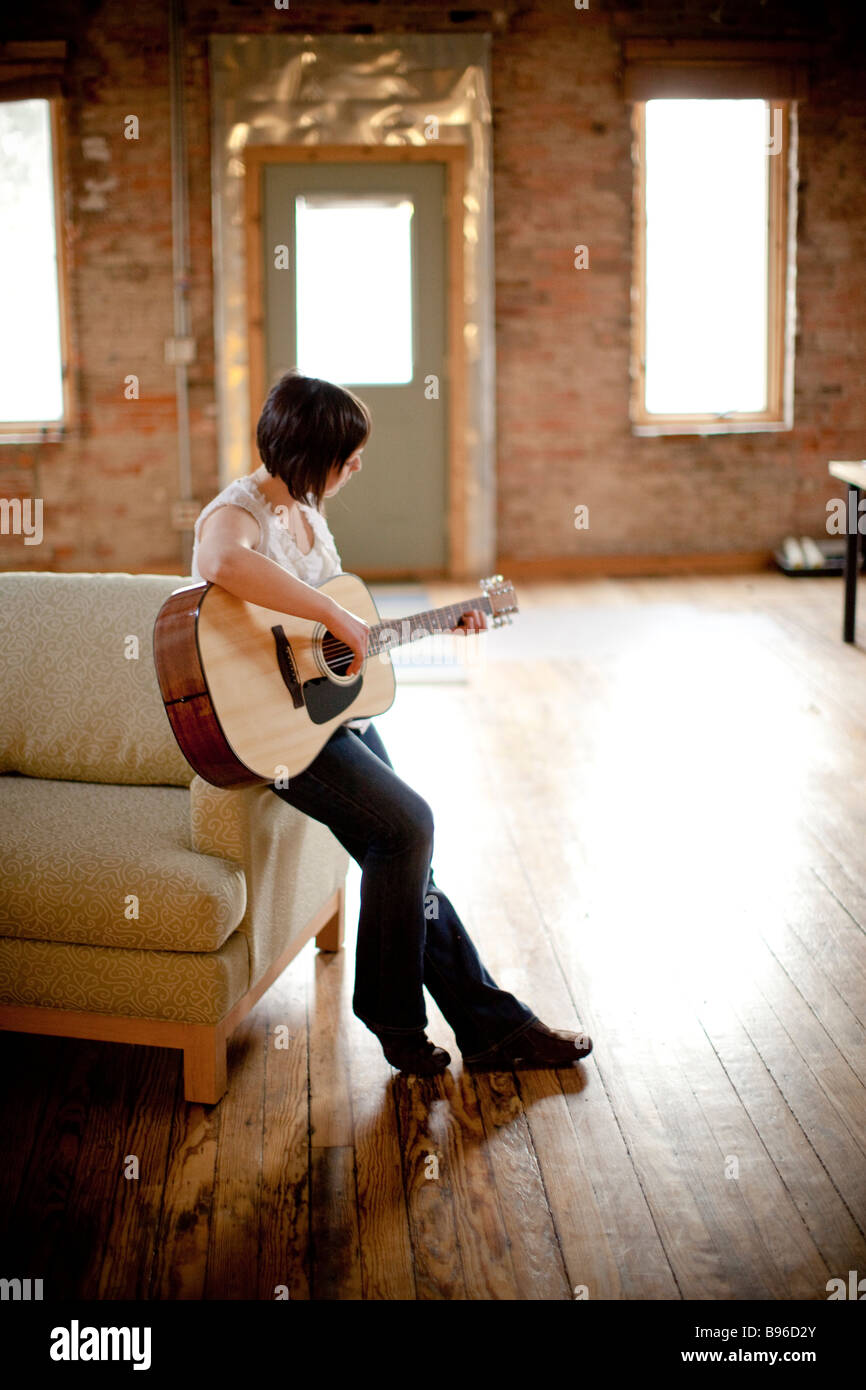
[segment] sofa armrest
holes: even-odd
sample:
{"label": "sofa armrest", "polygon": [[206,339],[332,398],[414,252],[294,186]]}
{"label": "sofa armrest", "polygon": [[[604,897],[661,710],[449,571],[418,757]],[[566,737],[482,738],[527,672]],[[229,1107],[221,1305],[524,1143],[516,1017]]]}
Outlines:
{"label": "sofa armrest", "polygon": [[243,791],[217,788],[196,775],[190,786],[191,843],[193,851],[239,862],[244,863],[244,826],[248,811],[242,800]]}
{"label": "sofa armrest", "polygon": [[190,786],[191,837],[193,850],[234,861],[243,868],[247,891],[247,908],[238,930],[248,937],[252,983],[257,980],[323,906],[344,884],[350,855],[325,825],[307,816],[262,785],[233,790],[215,788],[196,775]]}

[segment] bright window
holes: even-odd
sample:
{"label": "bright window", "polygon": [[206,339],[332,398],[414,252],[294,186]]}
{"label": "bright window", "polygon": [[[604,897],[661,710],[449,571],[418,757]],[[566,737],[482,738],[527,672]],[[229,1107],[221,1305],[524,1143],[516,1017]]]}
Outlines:
{"label": "bright window", "polygon": [[633,296],[637,323],[634,422],[658,431],[783,424],[786,281],[787,112],[778,105],[754,99],[726,100],[656,99],[636,104],[638,160],[636,277]]}
{"label": "bright window", "polygon": [[62,348],[51,105],[47,98],[0,102],[0,305],[0,425],[58,423],[64,416]]}
{"label": "bright window", "polygon": [[763,101],[701,101],[651,100],[646,107],[646,409],[652,413],[758,411],[766,409],[767,197],[766,113]]}
{"label": "bright window", "polygon": [[400,385],[413,381],[412,255],[411,242],[412,201],[407,196],[385,197],[307,194],[296,198],[296,253],[297,363],[301,372],[345,385]]}

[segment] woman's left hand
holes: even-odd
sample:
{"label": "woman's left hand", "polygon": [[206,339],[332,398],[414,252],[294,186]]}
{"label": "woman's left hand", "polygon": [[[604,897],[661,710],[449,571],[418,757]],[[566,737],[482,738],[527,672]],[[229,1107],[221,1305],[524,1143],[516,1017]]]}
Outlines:
{"label": "woman's left hand", "polygon": [[484,630],[487,625],[486,615],[482,610],[472,609],[465,612],[462,617],[458,626],[451,629],[452,632],[465,634],[471,631]]}

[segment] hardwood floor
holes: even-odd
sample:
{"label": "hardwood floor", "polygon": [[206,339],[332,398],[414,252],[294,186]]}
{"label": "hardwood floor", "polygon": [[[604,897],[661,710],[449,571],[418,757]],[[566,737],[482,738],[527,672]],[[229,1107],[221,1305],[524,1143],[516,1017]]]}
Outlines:
{"label": "hardwood floor", "polygon": [[[378,725],[398,772],[430,801],[437,824],[434,868],[493,976],[553,1027],[586,1028],[596,1042],[592,1057],[572,1070],[465,1075],[450,1029],[430,1000],[428,1033],[453,1054],[449,1072],[435,1080],[397,1078],[351,1007],[358,872],[350,874],[347,950],[331,957],[309,945],[247,1018],[229,1046],[229,1091],[216,1108],[184,1105],[179,1053],[0,1034],[4,1087],[0,1128],[0,1239],[7,1273],[44,1278],[47,1298],[274,1299],[425,1300],[651,1300],[827,1300],[827,1280],[866,1270],[866,799],[866,613],[854,648],[841,643],[841,583],[766,575],[521,584],[515,626],[474,640],[466,684],[405,684]],[[464,589],[433,585],[433,603],[464,595]],[[123,1175],[129,1154],[138,1157],[138,1178]]]}

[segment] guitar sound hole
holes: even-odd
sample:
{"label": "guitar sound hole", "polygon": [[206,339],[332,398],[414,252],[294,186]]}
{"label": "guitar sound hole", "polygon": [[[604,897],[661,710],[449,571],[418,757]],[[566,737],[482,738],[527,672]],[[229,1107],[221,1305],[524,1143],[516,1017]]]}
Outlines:
{"label": "guitar sound hole", "polygon": [[327,629],[322,638],[322,653],[326,664],[329,670],[339,677],[345,677],[354,655],[352,649]]}

